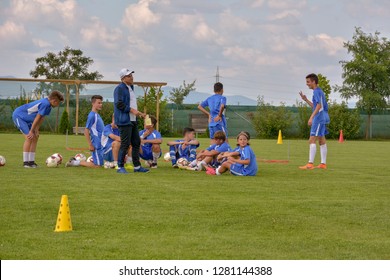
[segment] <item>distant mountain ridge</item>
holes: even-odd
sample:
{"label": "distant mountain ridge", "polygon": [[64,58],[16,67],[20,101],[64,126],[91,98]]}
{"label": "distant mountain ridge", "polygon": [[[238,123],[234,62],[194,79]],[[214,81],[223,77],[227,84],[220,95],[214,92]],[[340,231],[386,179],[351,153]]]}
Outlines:
{"label": "distant mountain ridge", "polygon": [[[27,82],[0,82],[0,98],[4,98],[13,97],[19,96],[22,88],[28,93],[35,89],[37,83]],[[87,88],[80,93],[82,95],[102,95],[105,99],[112,100],[112,95],[116,85],[106,85],[102,86],[88,85]],[[256,106],[257,104],[256,100],[243,96],[239,95],[234,95],[230,96],[225,94],[224,96],[227,98],[227,104],[230,105]],[[211,96],[211,94],[197,91],[192,91],[184,100],[184,104],[197,104],[201,102]],[[169,93],[173,87],[167,86],[162,87],[163,95],[163,99],[169,99]],[[139,87],[135,87],[135,92],[137,96],[143,96],[144,94],[143,90]],[[15,77],[9,76],[0,76],[2,78],[13,78]]]}

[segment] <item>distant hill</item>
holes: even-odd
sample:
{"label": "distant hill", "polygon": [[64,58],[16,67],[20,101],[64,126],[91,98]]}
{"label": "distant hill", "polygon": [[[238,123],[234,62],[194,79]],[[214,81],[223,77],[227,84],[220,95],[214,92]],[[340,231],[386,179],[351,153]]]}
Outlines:
{"label": "distant hill", "polygon": [[[19,96],[22,88],[28,93],[32,91],[36,88],[37,83],[29,82],[10,82],[0,81],[0,98],[4,98],[13,97]],[[102,95],[105,99],[112,100],[113,96],[113,92],[116,86],[117,85],[98,85],[90,84],[79,94],[88,96],[95,95]],[[227,99],[227,105],[239,105],[254,106],[257,104],[256,100],[251,99],[244,96],[236,95],[231,96],[225,95]],[[187,104],[197,104],[211,96],[212,94],[195,91],[193,91],[185,98],[184,103]],[[163,99],[168,99],[169,93],[172,89],[172,87],[166,86],[162,88],[163,92]],[[142,88],[138,87],[135,87],[135,91],[137,96],[143,96],[144,92]],[[2,76],[2,78],[14,78],[11,76]]]}

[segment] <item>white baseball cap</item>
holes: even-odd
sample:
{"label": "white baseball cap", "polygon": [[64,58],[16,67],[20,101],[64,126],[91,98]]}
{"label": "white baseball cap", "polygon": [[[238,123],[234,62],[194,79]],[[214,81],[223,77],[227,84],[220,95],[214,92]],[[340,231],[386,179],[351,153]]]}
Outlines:
{"label": "white baseball cap", "polygon": [[126,68],[122,68],[124,69],[121,69],[119,73],[120,79],[124,79],[122,78],[133,73],[135,72],[133,71],[132,71]]}

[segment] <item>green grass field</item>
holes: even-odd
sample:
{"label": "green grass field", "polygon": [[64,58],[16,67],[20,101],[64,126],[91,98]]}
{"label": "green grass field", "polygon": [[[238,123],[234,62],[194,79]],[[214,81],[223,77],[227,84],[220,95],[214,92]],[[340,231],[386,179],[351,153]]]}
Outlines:
{"label": "green grass field", "polygon": [[[251,140],[252,147],[259,159],[287,160],[289,150],[289,164],[259,162],[259,174],[255,177],[209,176],[204,173],[173,169],[169,164],[161,160],[158,169],[146,174],[116,174],[115,170],[79,168],[47,168],[44,164],[46,157],[55,152],[61,153],[65,160],[76,153],[65,149],[65,136],[51,135],[41,135],[37,155],[38,169],[24,169],[21,165],[22,136],[18,134],[0,134],[0,154],[6,157],[7,165],[0,168],[0,259],[224,259],[390,259],[390,155],[389,142],[328,142],[328,170],[299,170],[298,166],[306,163],[308,156],[308,141],[284,140],[283,145],[277,145],[275,140]],[[60,200],[63,194],[68,194],[73,227],[73,231],[56,233],[54,231]],[[71,136],[67,144],[72,147],[86,147],[84,136]],[[207,147],[208,139],[201,139],[202,147]]]}

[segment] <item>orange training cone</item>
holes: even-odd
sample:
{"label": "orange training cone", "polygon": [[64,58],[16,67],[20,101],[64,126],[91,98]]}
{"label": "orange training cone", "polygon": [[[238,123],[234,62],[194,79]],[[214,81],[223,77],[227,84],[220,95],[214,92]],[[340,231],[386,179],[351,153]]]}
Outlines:
{"label": "orange training cone", "polygon": [[62,195],[61,200],[60,206],[57,219],[55,230],[55,232],[72,231],[72,226],[70,214],[70,210],[68,200],[68,196],[66,195]]}
{"label": "orange training cone", "polygon": [[282,135],[281,129],[280,131],[279,129],[278,141],[277,139],[277,144],[283,144]]}
{"label": "orange training cone", "polygon": [[344,130],[340,130],[339,143],[343,143],[344,142],[343,131]]}

